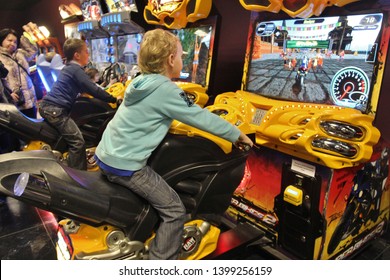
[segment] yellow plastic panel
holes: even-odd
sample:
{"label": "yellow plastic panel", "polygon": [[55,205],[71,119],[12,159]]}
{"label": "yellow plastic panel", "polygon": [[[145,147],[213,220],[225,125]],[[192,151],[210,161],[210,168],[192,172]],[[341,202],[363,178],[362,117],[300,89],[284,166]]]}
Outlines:
{"label": "yellow plastic panel", "polygon": [[294,18],[297,17],[304,18],[308,18],[314,15],[319,16],[327,6],[335,5],[340,7],[348,4],[354,2],[361,1],[359,0],[296,0],[239,0],[241,4],[245,9],[258,12],[268,11],[269,12],[278,13],[281,9],[290,16]]}
{"label": "yellow plastic panel", "polygon": [[282,6],[282,1],[278,0],[240,0],[241,5],[246,9],[249,10],[259,12],[267,11],[269,12],[278,13],[280,10]]}
{"label": "yellow plastic panel", "polygon": [[[69,234],[71,241],[73,249],[73,253],[72,258],[80,254],[89,254],[108,250],[108,246],[106,242],[108,234],[117,228],[107,225],[95,227],[85,224],[81,224],[77,232]],[[66,219],[59,222],[60,225],[65,226],[69,219]]]}
{"label": "yellow plastic panel", "polygon": [[285,101],[271,99],[245,91],[223,93],[215,98],[214,106],[222,105],[234,107],[239,110],[235,112],[245,123],[249,122],[252,130],[256,131],[256,143],[288,154],[336,169],[354,166],[368,161],[372,155],[373,147],[379,140],[380,134],[379,130],[372,125],[373,116],[363,114],[359,110],[328,105],[315,104]]}
{"label": "yellow plastic panel", "polygon": [[[255,133],[255,132],[248,122],[245,121],[244,117],[236,107],[225,104],[219,104],[206,107],[211,112],[218,115],[222,118],[234,125],[246,134],[251,134]],[[206,138],[212,141],[218,145],[225,153],[230,153],[232,149],[232,143],[228,141],[209,133],[177,121],[174,121],[171,126],[169,133],[186,135],[190,137],[198,136]]]}
{"label": "yellow plastic panel", "polygon": [[198,84],[192,83],[180,82],[176,82],[177,85],[193,98],[194,103],[198,105],[203,108],[206,104],[208,101],[209,97],[206,92],[206,88]]}
{"label": "yellow plastic panel", "polygon": [[[202,259],[213,252],[216,249],[220,233],[220,229],[212,225],[211,226],[209,230],[202,238],[197,251],[193,254],[187,257],[186,260],[197,260]],[[194,224],[200,227],[203,222],[202,220],[193,220],[193,221],[186,223],[185,226],[188,225],[194,225]]]}
{"label": "yellow plastic panel", "polygon": [[144,18],[148,24],[167,26],[165,27],[172,29],[177,29],[184,28],[188,22],[194,22],[200,19],[207,18],[211,10],[212,4],[212,0],[193,0],[171,1],[166,1],[163,3],[159,3],[159,1],[149,0],[144,10]]}

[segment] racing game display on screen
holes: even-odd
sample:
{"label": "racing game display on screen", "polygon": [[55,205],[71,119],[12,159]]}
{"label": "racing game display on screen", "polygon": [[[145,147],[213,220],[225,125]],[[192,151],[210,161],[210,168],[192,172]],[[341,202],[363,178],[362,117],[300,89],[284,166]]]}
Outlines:
{"label": "racing game display on screen", "polygon": [[96,63],[109,62],[109,57],[113,51],[113,48],[110,48],[109,43],[108,44],[109,39],[107,38],[103,38],[99,39],[95,39],[91,40],[90,44],[91,46],[91,60]]}
{"label": "racing game display on screen", "polygon": [[371,110],[370,103],[378,54],[381,42],[381,33],[384,14],[380,13],[300,19],[292,19],[269,21],[262,21],[258,13],[253,13],[251,19],[250,33],[249,33],[242,89],[271,98],[295,101],[335,105],[357,109],[363,112]]}

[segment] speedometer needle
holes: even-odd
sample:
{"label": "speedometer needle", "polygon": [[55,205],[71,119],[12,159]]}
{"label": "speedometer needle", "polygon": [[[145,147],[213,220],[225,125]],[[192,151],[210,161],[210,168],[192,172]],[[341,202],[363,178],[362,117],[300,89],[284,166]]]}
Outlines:
{"label": "speedometer needle", "polygon": [[342,100],[345,96],[351,89],[351,87],[349,84],[346,89],[342,95],[340,96],[339,100]]}

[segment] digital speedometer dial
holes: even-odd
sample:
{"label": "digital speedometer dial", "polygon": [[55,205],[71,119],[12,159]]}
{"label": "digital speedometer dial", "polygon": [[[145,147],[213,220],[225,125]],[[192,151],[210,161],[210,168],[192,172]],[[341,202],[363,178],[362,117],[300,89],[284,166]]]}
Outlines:
{"label": "digital speedometer dial", "polygon": [[367,108],[367,104],[369,95],[370,83],[369,79],[365,72],[361,69],[357,67],[349,66],[351,67],[346,67],[338,71],[334,76],[331,82],[330,89],[330,94],[333,101],[335,105],[358,109],[363,111]]}

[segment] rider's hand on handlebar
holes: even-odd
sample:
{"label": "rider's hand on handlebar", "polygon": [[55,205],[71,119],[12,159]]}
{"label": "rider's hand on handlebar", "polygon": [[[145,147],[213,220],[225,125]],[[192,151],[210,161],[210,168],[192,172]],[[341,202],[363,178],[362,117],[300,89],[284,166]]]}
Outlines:
{"label": "rider's hand on handlebar", "polygon": [[117,100],[116,103],[118,106],[123,102],[123,97],[121,96],[116,97]]}
{"label": "rider's hand on handlebar", "polygon": [[108,85],[106,86],[109,87],[118,82],[117,78],[113,77],[110,77],[110,80]]}
{"label": "rider's hand on handlebar", "polygon": [[249,151],[250,149],[254,144],[250,138],[245,134],[242,131],[238,139],[234,144],[236,147],[244,151]]}

